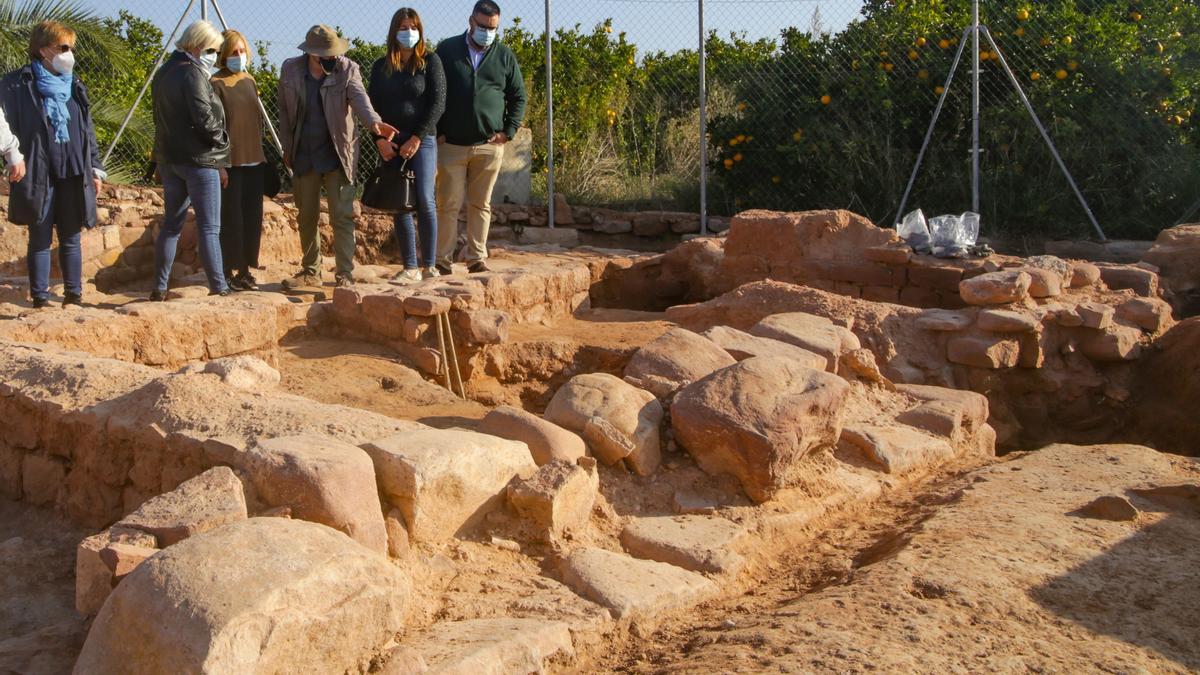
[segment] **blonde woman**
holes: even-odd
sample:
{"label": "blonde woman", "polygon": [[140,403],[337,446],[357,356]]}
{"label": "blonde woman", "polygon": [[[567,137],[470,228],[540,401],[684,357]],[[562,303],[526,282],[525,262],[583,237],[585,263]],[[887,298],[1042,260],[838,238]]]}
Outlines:
{"label": "blonde woman", "polygon": [[153,95],[155,127],[155,157],[164,187],[165,216],[156,243],[156,278],[150,301],[165,301],[177,246],[189,204],[194,208],[201,260],[207,277],[210,295],[228,296],[230,289],[224,277],[219,239],[221,202],[220,171],[229,165],[229,138],[226,128],[224,109],[210,82],[223,41],[220,33],[209,21],[199,20],[190,25],[176,44],[176,50],[153,77]]}
{"label": "blonde woman", "polygon": [[249,269],[257,266],[262,232],[265,155],[263,149],[263,121],[255,80],[248,72],[251,58],[247,39],[237,30],[226,30],[217,61],[218,72],[211,80],[216,95],[223,102],[230,147],[230,168],[220,170],[222,191],[220,241],[226,280],[233,290],[257,290],[257,283]]}

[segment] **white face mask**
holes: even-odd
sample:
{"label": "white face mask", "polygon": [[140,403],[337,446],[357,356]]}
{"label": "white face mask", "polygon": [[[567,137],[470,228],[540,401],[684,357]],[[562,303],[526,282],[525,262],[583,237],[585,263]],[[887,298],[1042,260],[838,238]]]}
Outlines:
{"label": "white face mask", "polygon": [[73,50],[56,54],[51,60],[51,66],[57,74],[68,74],[72,72],[75,65],[75,56]]}
{"label": "white face mask", "polygon": [[403,48],[410,49],[415,48],[420,41],[420,34],[418,30],[412,29],[402,29],[397,31],[395,38],[399,46]]}
{"label": "white face mask", "polygon": [[199,60],[203,66],[211,72],[214,70],[218,59],[218,53],[205,53],[200,56]]}
{"label": "white face mask", "polygon": [[476,44],[485,48],[490,46],[495,40],[498,33],[498,29],[489,29],[476,25],[473,31],[472,37]]}
{"label": "white face mask", "polygon": [[227,57],[226,66],[231,72],[238,73],[243,71],[245,67],[245,58],[240,55]]}

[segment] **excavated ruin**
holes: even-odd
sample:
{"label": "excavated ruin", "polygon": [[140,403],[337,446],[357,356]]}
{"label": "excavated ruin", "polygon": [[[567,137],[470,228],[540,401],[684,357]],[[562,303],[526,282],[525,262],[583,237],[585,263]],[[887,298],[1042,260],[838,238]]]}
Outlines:
{"label": "excavated ruin", "polygon": [[[1063,551],[1003,548],[1014,532],[997,529],[989,545],[952,535],[1008,492],[1026,494],[1020,517],[1069,530],[1079,516],[1157,528],[1169,513],[1185,522],[1175,539],[1200,541],[1200,464],[1165,452],[1196,454],[1197,418],[1200,318],[1187,320],[1200,274],[1200,226],[1166,232],[1141,264],[1115,264],[1043,256],[945,260],[915,254],[893,233],[849,212],[747,212],[719,225],[722,236],[674,242],[700,228],[693,215],[570,209],[553,230],[537,208],[497,208],[492,271],[396,286],[387,215],[359,212],[357,284],[285,294],[276,290],[299,256],[292,204],[267,201],[261,292],[207,298],[188,226],[168,303],[144,303],[161,198],[153,191],[109,187],[98,229],[83,235],[89,308],[30,310],[24,300],[23,229],[0,229],[0,497],[23,503],[0,535],[0,560],[16,570],[9,604],[0,599],[0,670],[105,672],[531,672],[600,669],[655,670],[676,662],[697,669],[918,669],[921,649],[887,645],[897,634],[870,636],[858,652],[836,638],[888,625],[887,617],[834,622],[835,608],[868,603],[836,589],[867,568],[865,592],[897,606],[953,596],[989,603],[957,560],[986,550],[1045,570],[1020,582],[1043,591],[1005,590],[1028,616],[1062,611]],[[1200,667],[1200,651],[1185,641],[1119,652],[1129,668]],[[738,620],[709,621],[765,591],[802,598],[783,616],[780,596],[756,610],[772,628],[737,637]],[[30,550],[62,563],[64,536],[74,551],[69,564],[18,590],[39,568],[16,564]],[[1094,653],[1061,646],[1029,667],[1095,667]],[[1077,549],[1107,546],[1122,537],[1114,524]],[[935,656],[933,669],[971,664],[965,652]],[[913,541],[921,541],[947,571],[922,566]],[[872,542],[854,538],[866,522],[893,533]],[[979,616],[990,636],[1008,629],[991,609]],[[44,616],[21,618],[17,603],[45,603]],[[1168,575],[1186,586],[1188,571]]]}

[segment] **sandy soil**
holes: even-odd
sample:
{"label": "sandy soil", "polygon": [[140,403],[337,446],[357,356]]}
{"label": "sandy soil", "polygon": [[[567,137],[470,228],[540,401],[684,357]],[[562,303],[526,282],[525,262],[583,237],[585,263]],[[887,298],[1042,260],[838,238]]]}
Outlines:
{"label": "sandy soil", "polygon": [[0,673],[69,673],[86,634],[84,620],[74,611],[74,554],[77,543],[90,533],[73,526],[47,508],[0,500],[0,595]]}
{"label": "sandy soil", "polygon": [[[1190,672],[1200,668],[1196,628],[1200,619],[1200,463],[1134,446],[1056,447],[1010,456],[1000,463],[931,486],[920,494],[896,494],[860,519],[827,530],[812,544],[778,559],[745,594],[709,604],[666,625],[645,640],[634,639],[596,660],[594,670],[633,672],[939,672],[959,671],[1084,672]],[[1086,518],[1077,510],[1102,495],[1127,496],[1141,512],[1134,523]]]}

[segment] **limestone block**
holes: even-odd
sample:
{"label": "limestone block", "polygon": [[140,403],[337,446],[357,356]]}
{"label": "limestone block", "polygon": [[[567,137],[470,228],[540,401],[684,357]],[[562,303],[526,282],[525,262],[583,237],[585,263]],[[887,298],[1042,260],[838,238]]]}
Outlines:
{"label": "limestone block", "polygon": [[502,506],[507,485],[515,476],[532,474],[537,468],[525,443],[460,429],[427,429],[398,434],[365,444],[363,448],[374,462],[381,492],[402,513],[412,541],[426,543],[443,541],[464,531],[477,523],[489,512]]}
{"label": "limestone block", "polygon": [[[551,671],[550,659],[568,659],[574,655],[571,632],[567,623],[531,618],[485,618],[438,623],[405,641],[405,648],[411,650],[431,671],[448,675],[508,675],[512,673],[542,673]],[[392,664],[386,664],[384,673],[409,674],[414,670],[390,670]]]}
{"label": "limestone block", "polygon": [[417,316],[434,316],[448,312],[451,308],[451,299],[439,296],[423,295],[414,295],[404,299],[403,304],[403,308],[406,313]]}
{"label": "limestone block", "polygon": [[112,568],[101,558],[101,551],[113,544],[123,544],[145,548],[153,548],[157,542],[153,536],[143,532],[122,527],[114,527],[82,540],[76,549],[75,574],[75,603],[76,611],[85,616],[95,615],[101,608],[111,592],[115,581]]}
{"label": "limestone block", "polygon": [[733,365],[736,361],[726,351],[711,341],[691,331],[675,326],[638,350],[627,365],[624,372],[625,380],[635,386],[649,390],[660,398],[667,399],[680,388],[700,379],[721,368]]}
{"label": "limestone block", "polygon": [[578,594],[609,609],[616,618],[648,618],[660,613],[689,607],[702,601],[716,592],[718,587],[702,575],[660,562],[634,559],[618,553],[596,548],[581,548],[574,551],[562,562],[561,569],[564,582]]}
{"label": "limestone block", "polygon": [[1117,306],[1115,311],[1116,316],[1141,328],[1152,333],[1158,333],[1171,327],[1174,323],[1171,306],[1164,301],[1157,298],[1144,298],[1140,297],[1131,299]]}
{"label": "limestone block", "polygon": [[655,472],[661,460],[661,442],[659,428],[663,418],[663,407],[653,393],[635,387],[609,374],[593,373],[573,377],[556,392],[545,412],[545,419],[582,435],[595,456],[601,461],[610,465],[622,460],[637,473],[645,475]]}
{"label": "limestone block", "polygon": [[537,532],[548,541],[555,541],[568,531],[581,531],[587,526],[599,487],[599,479],[594,458],[582,458],[579,464],[557,459],[542,466],[532,477],[515,481],[508,487],[507,494],[509,503],[515,512],[530,523]]}
{"label": "limestone block", "polygon": [[263,440],[247,451],[244,462],[258,498],[269,507],[288,507],[296,518],[320,523],[343,532],[366,547],[381,554],[387,552],[387,539],[382,510],[377,491],[375,470],[370,457],[357,447],[335,439],[313,435],[302,435]]}
{"label": "limestone block", "polygon": [[975,318],[970,312],[963,310],[950,310],[934,308],[922,310],[915,322],[917,327],[923,330],[945,332],[951,332],[964,330],[970,327]]}
{"label": "limestone block", "polygon": [[995,309],[986,309],[979,312],[977,325],[980,329],[991,332],[1006,333],[1015,333],[1032,332],[1038,330],[1040,326],[1038,317],[1029,312]]}
{"label": "limestone block", "polygon": [[751,499],[760,502],[770,499],[775,492],[792,484],[800,462],[813,450],[834,445],[839,437],[849,385],[841,377],[804,367],[787,359],[776,357],[754,357],[720,371],[679,391],[671,407],[672,428],[677,442],[694,457],[701,469],[712,475],[729,474],[735,476]]}
{"label": "limestone block", "polygon": [[155,538],[158,547],[164,548],[196,534],[247,518],[247,508],[242,483],[230,468],[221,466],[213,468],[181,484],[173,490],[150,499],[120,521],[116,525],[146,532]]}
{"label": "limestone block", "polygon": [[540,466],[556,459],[565,460],[572,463],[587,454],[587,447],[583,439],[577,434],[516,407],[508,406],[500,406],[490,411],[478,425],[477,430],[482,433],[525,443],[529,448],[533,460]]}
{"label": "limestone block", "polygon": [[1019,356],[1019,343],[1014,339],[977,336],[965,336],[951,339],[947,344],[947,359],[954,363],[980,368],[991,369],[1009,368],[1017,365]]}
{"label": "limestone block", "polygon": [[945,439],[928,435],[907,427],[899,426],[884,427],[867,425],[848,426],[843,430],[841,438],[844,443],[858,450],[865,458],[881,467],[884,472],[899,475],[915,470],[934,466],[952,458],[955,454],[954,450]]}
{"label": "limestone block", "polygon": [[455,323],[456,339],[461,339],[472,345],[501,344],[508,340],[510,324],[510,318],[507,312],[489,309],[481,309],[459,312],[454,315]]}
{"label": "limestone block", "polygon": [[620,539],[625,550],[635,557],[663,562],[692,571],[717,574],[727,573],[736,574],[746,562],[739,550],[749,534],[746,527],[720,517],[691,515],[687,516],[663,516],[636,518],[623,529]]}
{"label": "limestone block", "polygon": [[1090,263],[1079,261],[1075,261],[1071,263],[1070,288],[1081,288],[1094,287],[1101,279],[1100,269],[1095,265]]}
{"label": "limestone block", "polygon": [[836,372],[841,354],[861,348],[861,344],[857,337],[847,328],[836,325],[827,318],[801,312],[794,312],[768,316],[753,326],[749,331],[751,335],[779,340],[808,350],[826,358],[828,372]]}
{"label": "limestone block", "polygon": [[806,367],[825,371],[828,365],[826,358],[813,352],[782,341],[759,337],[728,326],[716,326],[700,334],[722,348],[738,361],[757,356],[777,356],[791,359]]}
{"label": "limestone block", "polygon": [[959,291],[963,301],[971,305],[993,305],[1017,302],[1029,296],[1029,290],[1032,283],[1032,278],[1029,273],[1023,270],[1003,270],[979,275],[962,281],[959,285]]}
{"label": "limestone block", "polygon": [[113,592],[94,621],[75,667],[75,672],[102,675],[131,672],[192,673],[327,672],[364,671],[373,655],[401,630],[411,585],[407,577],[384,557],[363,549],[343,534],[318,524],[281,518],[253,518],[190,538],[142,562]]}
{"label": "limestone block", "polygon": [[1079,344],[1080,350],[1084,355],[1093,360],[1103,362],[1117,362],[1135,360],[1141,355],[1141,347],[1140,343],[1141,331],[1137,328],[1117,324],[1113,324],[1103,331],[1098,331],[1082,339]]}

